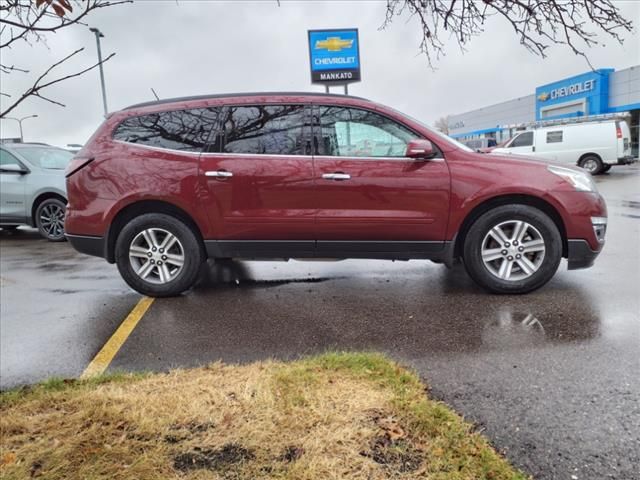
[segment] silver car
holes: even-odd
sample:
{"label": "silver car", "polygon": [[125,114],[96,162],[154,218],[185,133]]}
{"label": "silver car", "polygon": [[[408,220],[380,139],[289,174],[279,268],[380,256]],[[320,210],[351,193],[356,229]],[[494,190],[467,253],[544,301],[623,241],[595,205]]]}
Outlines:
{"label": "silver car", "polygon": [[22,144],[0,144],[0,227],[5,230],[14,229],[23,224],[38,228],[41,235],[51,241],[64,241],[64,217],[66,204],[65,169],[74,154],[66,150],[43,144]]}

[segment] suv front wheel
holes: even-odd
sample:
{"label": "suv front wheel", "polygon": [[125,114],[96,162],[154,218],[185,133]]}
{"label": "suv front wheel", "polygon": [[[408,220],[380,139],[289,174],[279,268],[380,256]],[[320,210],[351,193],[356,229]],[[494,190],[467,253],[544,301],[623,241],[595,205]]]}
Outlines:
{"label": "suv front wheel", "polygon": [[494,293],[505,293],[520,294],[530,292],[546,284],[555,274],[562,256],[562,238],[555,223],[543,212],[533,207],[522,205],[505,205],[493,209],[485,213],[474,222],[465,238],[463,258],[467,272],[480,286]]}
{"label": "suv front wheel", "polygon": [[163,297],[177,295],[190,288],[195,282],[204,259],[203,251],[196,235],[190,227],[180,220],[172,216],[164,214],[153,213],[141,215],[127,223],[118,236],[115,249],[116,262],[120,273],[129,286],[142,294],[155,297]]}

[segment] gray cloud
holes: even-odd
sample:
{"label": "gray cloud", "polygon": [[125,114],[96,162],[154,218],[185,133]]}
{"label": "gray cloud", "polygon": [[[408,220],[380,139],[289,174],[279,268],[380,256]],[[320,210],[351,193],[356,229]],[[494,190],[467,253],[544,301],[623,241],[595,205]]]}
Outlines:
{"label": "gray cloud", "polygon": [[[504,21],[495,17],[486,23],[486,32],[471,43],[466,53],[461,53],[452,38],[448,40],[447,53],[432,71],[418,51],[419,33],[415,21],[399,18],[386,30],[378,30],[384,20],[385,2],[343,1],[319,2],[282,2],[279,8],[275,1],[233,2],[140,0],[133,4],[114,7],[97,12],[87,21],[104,32],[103,53],[117,52],[105,66],[109,110],[117,110],[130,104],[152,99],[151,86],[163,97],[226,92],[291,90],[322,91],[323,87],[310,85],[306,36],[307,29],[357,27],[360,34],[363,81],[350,86],[350,92],[393,106],[428,123],[443,115],[457,113],[532,93],[536,86],[586,71],[589,67],[583,59],[560,47],[552,47],[546,60],[533,56],[523,48]],[[97,70],[51,89],[47,95],[68,105],[62,108],[31,98],[13,112],[12,116],[38,114],[39,118],[25,121],[25,139],[60,144],[85,142],[103,118],[98,74]],[[58,73],[70,72],[96,60],[94,35],[81,25],[50,37],[48,46],[19,44],[3,55],[3,62],[28,67],[31,74],[13,74],[0,77],[2,91],[16,95],[29,85],[30,80],[56,60],[82,46],[87,47],[79,59]],[[640,63],[640,40],[637,34],[628,36],[623,47],[608,38],[601,38],[607,45],[589,50],[589,56],[595,68],[610,67],[618,69]],[[627,18],[640,19],[640,1],[617,2]],[[1,136],[17,135],[17,122],[0,121]],[[2,106],[9,100],[2,98]]]}

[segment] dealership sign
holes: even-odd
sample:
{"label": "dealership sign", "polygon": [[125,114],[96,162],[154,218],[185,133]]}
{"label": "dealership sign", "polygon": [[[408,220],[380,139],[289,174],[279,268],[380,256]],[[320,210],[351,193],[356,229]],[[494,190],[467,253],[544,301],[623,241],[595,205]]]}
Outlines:
{"label": "dealership sign", "polygon": [[538,95],[538,100],[544,102],[550,99],[553,100],[578,94],[589,92],[595,89],[596,79],[585,80],[585,81],[553,89],[549,92],[543,92]]}
{"label": "dealership sign", "polygon": [[358,29],[342,29],[340,30],[312,30],[308,31],[310,67],[312,83],[337,84],[345,84],[361,80],[358,33]]}
{"label": "dealership sign", "polygon": [[583,115],[587,116],[608,113],[609,77],[614,69],[597,69],[555,82],[537,87],[535,92],[536,110],[536,120]]}

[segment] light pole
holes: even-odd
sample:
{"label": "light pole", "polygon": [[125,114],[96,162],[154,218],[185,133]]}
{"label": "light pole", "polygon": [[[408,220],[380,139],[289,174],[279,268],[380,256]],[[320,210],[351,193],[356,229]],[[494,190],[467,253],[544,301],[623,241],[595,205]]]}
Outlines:
{"label": "light pole", "polygon": [[105,83],[103,69],[101,50],[100,38],[103,38],[104,36],[98,28],[93,27],[89,30],[94,33],[96,38],[97,50],[101,83],[104,112],[105,118],[108,112],[107,109],[107,104]]}
{"label": "light pole", "polygon": [[21,143],[24,143],[23,134],[22,121],[23,121],[30,118],[36,118],[39,116],[36,114],[33,115],[31,115],[20,118],[8,117],[3,117],[6,118],[4,119],[17,121],[19,123],[20,133],[20,139]]}

